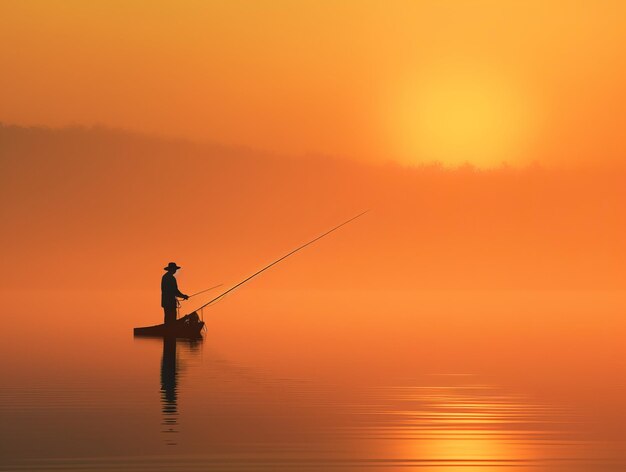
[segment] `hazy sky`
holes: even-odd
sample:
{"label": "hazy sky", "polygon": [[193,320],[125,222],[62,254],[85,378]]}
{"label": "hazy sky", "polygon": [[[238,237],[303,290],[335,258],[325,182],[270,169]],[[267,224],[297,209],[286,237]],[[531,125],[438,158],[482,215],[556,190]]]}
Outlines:
{"label": "hazy sky", "polygon": [[481,166],[501,163],[607,161],[625,154],[626,142],[619,131],[626,107],[626,27],[626,3],[620,0],[568,1],[435,0],[415,1],[178,1],[25,0],[0,2],[0,122],[28,125],[98,124],[269,150],[285,154],[321,153],[363,159],[389,159],[409,163],[438,160],[453,165],[468,161]]}

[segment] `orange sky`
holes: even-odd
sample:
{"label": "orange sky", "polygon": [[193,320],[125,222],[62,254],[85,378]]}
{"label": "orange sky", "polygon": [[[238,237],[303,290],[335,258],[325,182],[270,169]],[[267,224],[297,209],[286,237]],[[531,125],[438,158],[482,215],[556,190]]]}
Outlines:
{"label": "orange sky", "polygon": [[0,7],[0,121],[25,125],[101,124],[152,133],[187,137],[287,154],[320,153],[362,159],[391,159],[404,163],[439,161],[452,166],[468,161],[480,166],[537,161],[545,163],[619,160],[626,150],[626,141],[619,129],[626,109],[626,27],[626,3],[620,0],[503,2],[495,0],[451,1],[226,1],[37,1],[1,2]]}
{"label": "orange sky", "polygon": [[[255,1],[25,1],[0,3],[0,123],[0,213],[11,229],[0,236],[11,271],[0,277],[0,286],[116,286],[110,275],[123,269],[127,286],[149,288],[168,260],[182,263],[184,286],[200,290],[205,282],[232,282],[363,209],[374,209],[367,217],[261,279],[259,286],[440,289],[623,288],[626,271],[625,168],[626,136],[621,130],[626,103],[626,3],[621,1],[556,2],[448,1],[397,2]],[[96,123],[131,131],[63,128],[67,125]],[[180,136],[214,144],[162,140],[161,136]],[[445,166],[408,168],[404,165],[434,161]],[[480,171],[461,165],[472,162]]]}

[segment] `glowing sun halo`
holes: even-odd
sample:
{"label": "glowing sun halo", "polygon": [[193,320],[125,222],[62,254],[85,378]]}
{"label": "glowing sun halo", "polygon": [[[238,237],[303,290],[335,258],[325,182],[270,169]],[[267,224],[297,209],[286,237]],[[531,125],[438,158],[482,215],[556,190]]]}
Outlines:
{"label": "glowing sun halo", "polygon": [[515,164],[518,160],[529,133],[527,105],[520,94],[505,81],[488,74],[464,73],[448,71],[444,74],[435,74],[430,78],[413,82],[401,99],[399,118],[395,125],[397,137],[396,142],[400,144],[400,152],[409,163],[422,163],[439,162],[447,166],[455,167],[467,163],[480,167],[493,167],[505,162]]}

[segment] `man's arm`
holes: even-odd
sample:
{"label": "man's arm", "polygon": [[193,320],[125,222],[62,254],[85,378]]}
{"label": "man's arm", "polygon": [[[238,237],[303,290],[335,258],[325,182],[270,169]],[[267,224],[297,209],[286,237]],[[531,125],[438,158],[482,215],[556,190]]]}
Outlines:
{"label": "man's arm", "polygon": [[186,300],[189,298],[188,296],[179,291],[177,284],[176,279],[174,279],[174,287],[175,295]]}

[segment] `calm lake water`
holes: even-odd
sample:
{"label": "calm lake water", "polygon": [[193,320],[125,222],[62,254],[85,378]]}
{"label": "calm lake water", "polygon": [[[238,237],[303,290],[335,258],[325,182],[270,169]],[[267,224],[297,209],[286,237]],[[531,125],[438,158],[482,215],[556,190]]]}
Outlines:
{"label": "calm lake water", "polygon": [[202,341],[133,339],[132,327],[161,321],[157,293],[131,292],[5,292],[7,310],[2,314],[6,335],[0,347],[0,470],[145,471],[165,470],[274,471],[331,470],[510,471],[626,471],[626,344],[626,294],[614,292],[451,292],[424,293],[284,292],[245,288],[203,313],[209,327]]}

